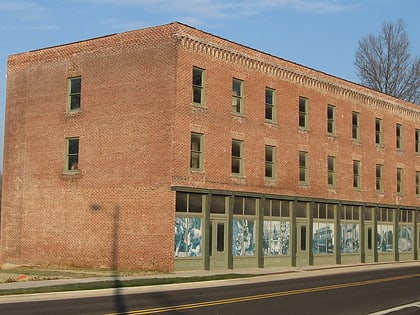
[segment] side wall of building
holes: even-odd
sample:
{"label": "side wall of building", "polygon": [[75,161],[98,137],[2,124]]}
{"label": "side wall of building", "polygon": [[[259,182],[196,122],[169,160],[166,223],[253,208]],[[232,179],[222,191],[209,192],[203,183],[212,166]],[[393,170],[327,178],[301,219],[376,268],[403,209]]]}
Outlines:
{"label": "side wall of building", "polygon": [[[10,56],[8,70],[5,158],[4,163],[4,191],[1,233],[2,263],[88,266],[170,271],[173,267],[173,232],[174,212],[174,193],[170,189],[171,151],[177,50],[172,25],[148,29]],[[68,78],[81,77],[81,110],[71,111],[66,110],[68,94]],[[65,172],[66,142],[68,138],[79,138],[79,160],[77,172]]]}

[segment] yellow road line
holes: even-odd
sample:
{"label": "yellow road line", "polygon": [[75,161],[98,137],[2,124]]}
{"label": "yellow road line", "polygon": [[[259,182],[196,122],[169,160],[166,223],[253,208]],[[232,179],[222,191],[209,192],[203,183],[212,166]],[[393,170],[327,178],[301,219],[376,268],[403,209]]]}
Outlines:
{"label": "yellow road line", "polygon": [[[272,298],[291,295],[331,290],[379,283],[419,277],[420,273],[416,274],[399,276],[370,280],[339,284],[316,287],[286,291],[255,295],[233,298],[187,304],[168,306],[132,311],[124,314],[131,315],[137,315],[161,313],[175,311],[213,306],[227,304],[249,301]],[[120,315],[120,313],[111,313],[106,315]]]}

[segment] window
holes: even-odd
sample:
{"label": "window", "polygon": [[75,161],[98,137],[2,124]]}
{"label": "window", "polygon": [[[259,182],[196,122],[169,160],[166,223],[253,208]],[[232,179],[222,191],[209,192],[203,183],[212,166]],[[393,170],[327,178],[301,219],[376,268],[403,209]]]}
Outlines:
{"label": "window", "polygon": [[79,138],[70,138],[66,139],[66,159],[65,170],[68,171],[72,172],[76,172],[78,171],[79,151]]}
{"label": "window", "polygon": [[382,170],[382,166],[381,164],[377,164],[376,167],[376,191],[379,192],[383,192],[383,187]]}
{"label": "window", "polygon": [[376,133],[375,142],[377,145],[381,145],[383,144],[382,137],[382,119],[378,118],[376,118],[375,121],[375,129]]}
{"label": "window", "polygon": [[353,188],[360,189],[361,185],[361,166],[360,161],[356,160],[353,160]]}
{"label": "window", "polygon": [[400,124],[396,124],[396,149],[401,150],[402,148],[402,125]]}
{"label": "window", "polygon": [[401,168],[397,168],[397,177],[396,175],[397,182],[396,189],[397,193],[403,193],[403,169]]}
{"label": "window", "polygon": [[329,155],[327,159],[328,177],[328,187],[331,188],[335,188],[336,186],[336,157],[330,156]]}
{"label": "window", "polygon": [[299,183],[304,185],[308,184],[308,160],[307,162],[308,156],[307,158],[308,153],[306,152],[300,151],[299,154]]}
{"label": "window", "polygon": [[203,230],[202,213],[204,211],[206,202],[206,196],[202,194],[182,192],[176,192],[176,213],[174,235],[174,257],[193,257],[202,256],[202,234]]}
{"label": "window", "polygon": [[257,231],[256,215],[258,207],[258,199],[245,197],[236,196],[234,197],[233,210],[232,233],[232,256],[252,256],[256,255],[256,229]]}
{"label": "window", "polygon": [[275,178],[275,147],[266,145],[265,148],[265,177],[270,178]]}
{"label": "window", "polygon": [[413,250],[414,236],[413,226],[414,216],[414,211],[401,209],[398,218],[398,247],[399,252],[409,252]]}
{"label": "window", "polygon": [[75,111],[80,110],[81,102],[81,77],[76,77],[68,79],[68,101],[67,110],[70,111]]}
{"label": "window", "polygon": [[243,114],[244,112],[244,107],[243,102],[244,104],[243,97],[243,81],[234,78],[232,82],[232,112],[235,113]]}
{"label": "window", "polygon": [[416,171],[416,196],[419,197],[420,197],[420,171]]}
{"label": "window", "polygon": [[354,254],[360,252],[360,246],[359,242],[360,238],[360,232],[359,215],[361,208],[360,206],[343,205],[342,210],[340,213],[340,219],[341,217],[339,228],[340,226],[340,252],[343,253]]}
{"label": "window", "polygon": [[243,141],[236,140],[232,140],[232,155],[231,170],[232,174],[241,175],[243,174]]}
{"label": "window", "polygon": [[198,68],[194,67],[193,70],[192,78],[192,82],[193,96],[192,94],[194,104],[204,105],[204,98],[205,90],[204,88],[205,70]]}
{"label": "window", "polygon": [[334,254],[334,215],[336,206],[332,204],[319,203],[315,203],[313,211],[313,239],[312,243],[313,247],[313,254]]}
{"label": "window", "polygon": [[360,140],[360,114],[357,112],[352,112],[352,139],[356,140]]}
{"label": "window", "polygon": [[416,154],[420,154],[420,129],[416,129],[415,132],[415,152]]}
{"label": "window", "polygon": [[330,135],[335,135],[336,133],[336,121],[335,106],[331,105],[328,105],[327,108],[327,133]]}
{"label": "window", "polygon": [[289,255],[290,225],[290,202],[272,199],[266,199],[264,209],[263,234],[263,255],[267,256]]}
{"label": "window", "polygon": [[303,97],[299,97],[299,127],[305,129],[309,128],[308,127],[308,101],[307,99]]}
{"label": "window", "polygon": [[201,134],[195,133],[191,133],[191,149],[190,168],[193,169],[198,170],[202,170],[203,168],[203,135]]}
{"label": "window", "polygon": [[268,88],[266,88],[265,93],[265,105],[266,103],[265,110],[265,119],[267,120],[274,121],[276,120],[275,113],[275,90]]}
{"label": "window", "polygon": [[393,252],[394,248],[393,242],[394,236],[393,213],[393,209],[383,208],[379,208],[378,216],[377,231],[377,248],[378,252],[386,253],[387,252]]}

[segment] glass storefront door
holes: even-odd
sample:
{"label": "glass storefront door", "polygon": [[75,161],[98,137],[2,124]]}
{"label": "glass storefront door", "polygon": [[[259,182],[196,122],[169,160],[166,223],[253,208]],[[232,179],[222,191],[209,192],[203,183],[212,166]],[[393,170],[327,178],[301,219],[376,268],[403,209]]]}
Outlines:
{"label": "glass storefront door", "polygon": [[297,222],[297,228],[296,232],[297,236],[296,257],[296,262],[297,266],[305,266],[309,265],[309,227],[307,222]]}
{"label": "glass storefront door", "polygon": [[227,220],[221,219],[210,219],[210,233],[209,237],[210,245],[209,243],[210,259],[210,269],[226,269],[228,265],[227,256],[228,250],[227,231]]}

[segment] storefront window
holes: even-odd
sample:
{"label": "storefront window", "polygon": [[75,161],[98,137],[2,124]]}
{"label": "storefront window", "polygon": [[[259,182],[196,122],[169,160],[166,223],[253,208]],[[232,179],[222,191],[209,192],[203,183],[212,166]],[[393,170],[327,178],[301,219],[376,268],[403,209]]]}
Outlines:
{"label": "storefront window", "polygon": [[202,218],[176,217],[175,228],[175,236],[174,257],[181,257],[202,256]]}
{"label": "storefront window", "polygon": [[314,254],[334,254],[334,221],[330,221],[334,218],[334,213],[335,205],[329,204],[320,203],[316,203],[313,212],[313,233],[312,246]]}
{"label": "storefront window", "polygon": [[398,243],[398,248],[399,252],[408,252],[413,250],[413,211],[409,210],[400,210],[399,220]]}
{"label": "storefront window", "polygon": [[265,256],[288,255],[289,253],[290,225],[290,219],[289,221],[290,212],[289,208],[290,202],[288,201],[265,199],[263,231],[263,253]]}
{"label": "storefront window", "polygon": [[233,256],[251,256],[255,255],[255,250],[256,248],[255,244],[256,226],[254,220],[240,219],[233,219]]}
{"label": "storefront window", "polygon": [[380,208],[378,214],[377,237],[377,249],[379,253],[393,252],[394,248],[393,243],[394,227],[392,223],[393,221],[393,209],[384,208]]}
{"label": "storefront window", "polygon": [[340,236],[340,253],[359,253],[360,248],[359,245],[360,233],[359,214],[361,210],[359,206],[343,205],[341,213]]}
{"label": "storefront window", "polygon": [[202,256],[202,220],[201,216],[204,207],[205,195],[196,193],[176,192],[176,214],[174,234],[174,257],[185,257]]}

